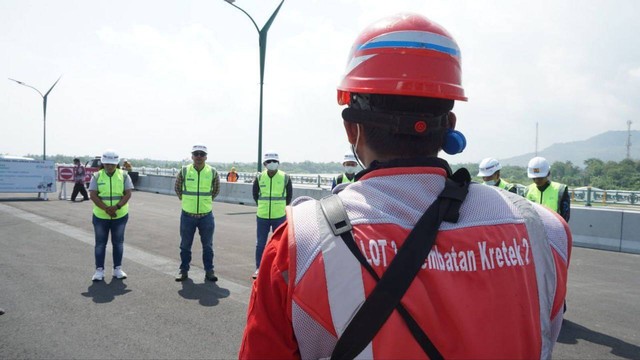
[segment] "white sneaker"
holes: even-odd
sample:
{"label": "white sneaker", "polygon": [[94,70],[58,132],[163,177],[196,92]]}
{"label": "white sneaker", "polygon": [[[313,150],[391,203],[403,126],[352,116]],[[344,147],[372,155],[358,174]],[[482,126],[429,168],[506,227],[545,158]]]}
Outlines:
{"label": "white sneaker", "polygon": [[102,281],[104,278],[104,269],[102,268],[97,268],[92,278],[92,281]]}
{"label": "white sneaker", "polygon": [[252,277],[254,280],[257,279],[259,271],[259,269],[255,269],[257,270],[253,273]]}
{"label": "white sneaker", "polygon": [[119,267],[115,267],[113,271],[113,277],[117,278],[118,279],[125,279],[127,278],[127,274],[121,269],[121,266],[117,266]]}

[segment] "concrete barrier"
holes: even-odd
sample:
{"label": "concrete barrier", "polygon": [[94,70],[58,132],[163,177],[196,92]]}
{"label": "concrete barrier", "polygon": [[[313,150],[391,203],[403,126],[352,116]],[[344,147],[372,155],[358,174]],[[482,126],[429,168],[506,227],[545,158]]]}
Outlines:
{"label": "concrete barrier", "polygon": [[[640,212],[630,210],[577,207],[571,207],[571,218],[569,223],[573,236],[574,245],[582,247],[640,254]],[[252,183],[231,183],[221,182],[221,190],[215,201],[248,205],[255,205],[252,194]],[[174,191],[175,177],[156,175],[140,175],[136,189],[143,191],[173,195]],[[293,197],[307,196],[318,199],[330,194],[330,190],[314,187],[309,187],[304,186],[294,186]]]}
{"label": "concrete barrier", "polygon": [[[220,182],[220,192],[215,201],[248,205],[255,205],[252,193],[252,183],[234,183]],[[158,175],[140,175],[138,181],[136,188],[141,191],[171,195],[175,194],[174,188],[175,182],[175,177]],[[314,187],[304,186],[294,186],[293,193],[293,198],[304,196],[308,196],[317,199],[319,199],[330,194],[330,190]]]}
{"label": "concrete barrier", "polygon": [[572,207],[571,212],[571,218],[569,224],[572,232],[574,245],[584,247],[631,253],[636,253],[640,254],[640,212],[632,210]]}

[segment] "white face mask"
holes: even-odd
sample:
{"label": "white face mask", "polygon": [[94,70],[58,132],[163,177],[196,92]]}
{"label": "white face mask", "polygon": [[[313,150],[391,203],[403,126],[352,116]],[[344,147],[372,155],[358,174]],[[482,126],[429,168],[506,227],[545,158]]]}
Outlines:
{"label": "white face mask", "polygon": [[484,181],[484,183],[485,185],[494,186],[497,184],[497,180],[490,180],[488,181]]}
{"label": "white face mask", "polygon": [[278,169],[279,163],[275,162],[270,163],[266,164],[266,168],[271,171],[274,171]]}
{"label": "white face mask", "polygon": [[357,166],[343,166],[345,174],[354,174],[356,170]]}

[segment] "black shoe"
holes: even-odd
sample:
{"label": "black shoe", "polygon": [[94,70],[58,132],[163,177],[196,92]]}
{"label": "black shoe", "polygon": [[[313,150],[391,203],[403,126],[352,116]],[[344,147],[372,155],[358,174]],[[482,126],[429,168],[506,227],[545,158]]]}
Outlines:
{"label": "black shoe", "polygon": [[211,281],[215,282],[219,280],[218,279],[215,275],[215,274],[214,270],[209,270],[211,271],[206,271],[205,275],[205,279]]}
{"label": "black shoe", "polygon": [[188,271],[182,270],[180,269],[175,276],[175,281],[179,281],[177,282],[183,281],[188,278]]}

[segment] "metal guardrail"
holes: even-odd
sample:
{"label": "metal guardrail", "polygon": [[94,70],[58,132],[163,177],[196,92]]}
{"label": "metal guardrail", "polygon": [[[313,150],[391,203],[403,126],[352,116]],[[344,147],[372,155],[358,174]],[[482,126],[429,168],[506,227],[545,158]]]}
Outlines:
{"label": "metal guardrail", "polygon": [[615,190],[596,190],[589,188],[585,190],[575,190],[577,189],[570,190],[571,202],[582,203],[586,206],[590,206],[595,203],[606,204],[640,205],[640,192],[635,191]]}

